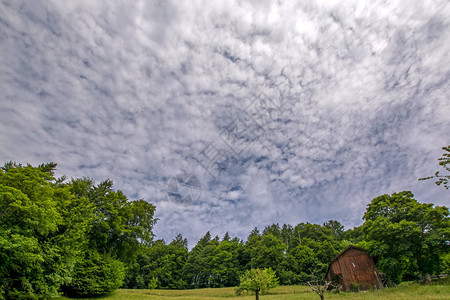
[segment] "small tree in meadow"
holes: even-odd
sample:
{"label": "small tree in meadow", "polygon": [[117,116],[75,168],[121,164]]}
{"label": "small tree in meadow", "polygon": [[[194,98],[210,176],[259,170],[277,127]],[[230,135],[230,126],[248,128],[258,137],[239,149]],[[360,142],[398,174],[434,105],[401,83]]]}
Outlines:
{"label": "small tree in meadow", "polygon": [[240,278],[240,285],[236,289],[236,294],[240,295],[244,291],[250,292],[255,294],[257,300],[259,300],[259,293],[264,294],[270,289],[278,286],[278,279],[274,271],[270,268],[266,269],[255,269],[247,270]]}

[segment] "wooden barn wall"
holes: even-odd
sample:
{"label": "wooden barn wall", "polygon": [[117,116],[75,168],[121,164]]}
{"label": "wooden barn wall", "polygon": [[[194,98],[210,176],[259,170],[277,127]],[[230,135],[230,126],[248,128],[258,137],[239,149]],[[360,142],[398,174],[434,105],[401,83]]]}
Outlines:
{"label": "wooden barn wall", "polygon": [[331,280],[332,274],[338,274],[342,279],[342,283],[346,289],[356,284],[362,288],[366,288],[374,286],[379,288],[380,284],[376,268],[372,258],[367,253],[357,249],[349,249],[335,260],[331,265],[327,280]]}
{"label": "wooden barn wall", "polygon": [[332,268],[335,274],[338,274],[342,273],[339,262],[337,259],[332,265]]}
{"label": "wooden barn wall", "polygon": [[363,287],[376,286],[378,285],[378,281],[376,277],[376,270],[373,261],[371,257],[365,253],[359,250],[355,249],[349,249],[345,254],[338,258],[339,264],[341,268],[342,273],[345,286],[349,286],[355,283]]}

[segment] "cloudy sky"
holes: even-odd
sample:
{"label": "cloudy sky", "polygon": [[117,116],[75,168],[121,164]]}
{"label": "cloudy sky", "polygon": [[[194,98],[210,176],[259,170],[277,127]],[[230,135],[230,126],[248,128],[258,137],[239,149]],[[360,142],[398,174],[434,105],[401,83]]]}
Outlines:
{"label": "cloudy sky", "polygon": [[[419,201],[449,206],[449,191],[430,182],[418,182],[417,178],[432,174],[439,169],[437,162],[442,153],[441,147],[450,144],[450,57],[450,4],[446,1],[185,1],[88,1],[1,1],[0,8],[0,155],[2,163],[12,161],[35,164],[53,161],[58,163],[58,174],[73,177],[87,176],[99,181],[109,178],[131,199],[144,199],[155,204],[159,220],[155,228],[156,237],[171,240],[178,232],[188,238],[191,247],[207,231],[222,236],[225,232],[245,238],[253,228],[276,223],[323,222],[334,218],[349,228],[362,223],[361,218],[367,204],[376,196],[411,189]],[[177,181],[200,186],[202,190],[172,184]]]}

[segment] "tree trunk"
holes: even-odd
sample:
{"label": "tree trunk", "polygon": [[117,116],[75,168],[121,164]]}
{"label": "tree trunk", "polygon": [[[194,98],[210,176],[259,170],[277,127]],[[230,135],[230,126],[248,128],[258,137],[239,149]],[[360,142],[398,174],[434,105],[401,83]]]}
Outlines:
{"label": "tree trunk", "polygon": [[259,291],[257,291],[255,292],[256,300],[259,300]]}

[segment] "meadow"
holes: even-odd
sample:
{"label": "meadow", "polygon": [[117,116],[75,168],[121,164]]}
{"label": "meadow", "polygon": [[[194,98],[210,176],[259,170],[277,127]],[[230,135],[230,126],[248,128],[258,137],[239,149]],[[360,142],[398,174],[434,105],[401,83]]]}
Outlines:
{"label": "meadow", "polygon": [[[379,290],[364,291],[356,292],[341,292],[339,293],[327,292],[324,299],[360,300],[383,299],[409,300],[414,299],[420,300],[427,299],[450,299],[450,286],[449,281],[430,285],[422,285],[410,283],[404,283],[397,287]],[[89,299],[127,300],[136,299],[161,299],[194,300],[217,300],[221,299],[234,300],[252,300],[256,297],[250,294],[246,295],[236,296],[234,292],[234,288],[207,288],[205,289],[181,290],[143,290],[122,289],[118,290],[111,295],[99,298],[85,298]],[[318,295],[311,291],[309,287],[297,285],[298,286],[281,286],[271,290],[268,294],[260,296],[261,300],[292,300],[297,299],[316,300],[320,299]],[[68,299],[70,298],[62,297],[58,300]]]}

